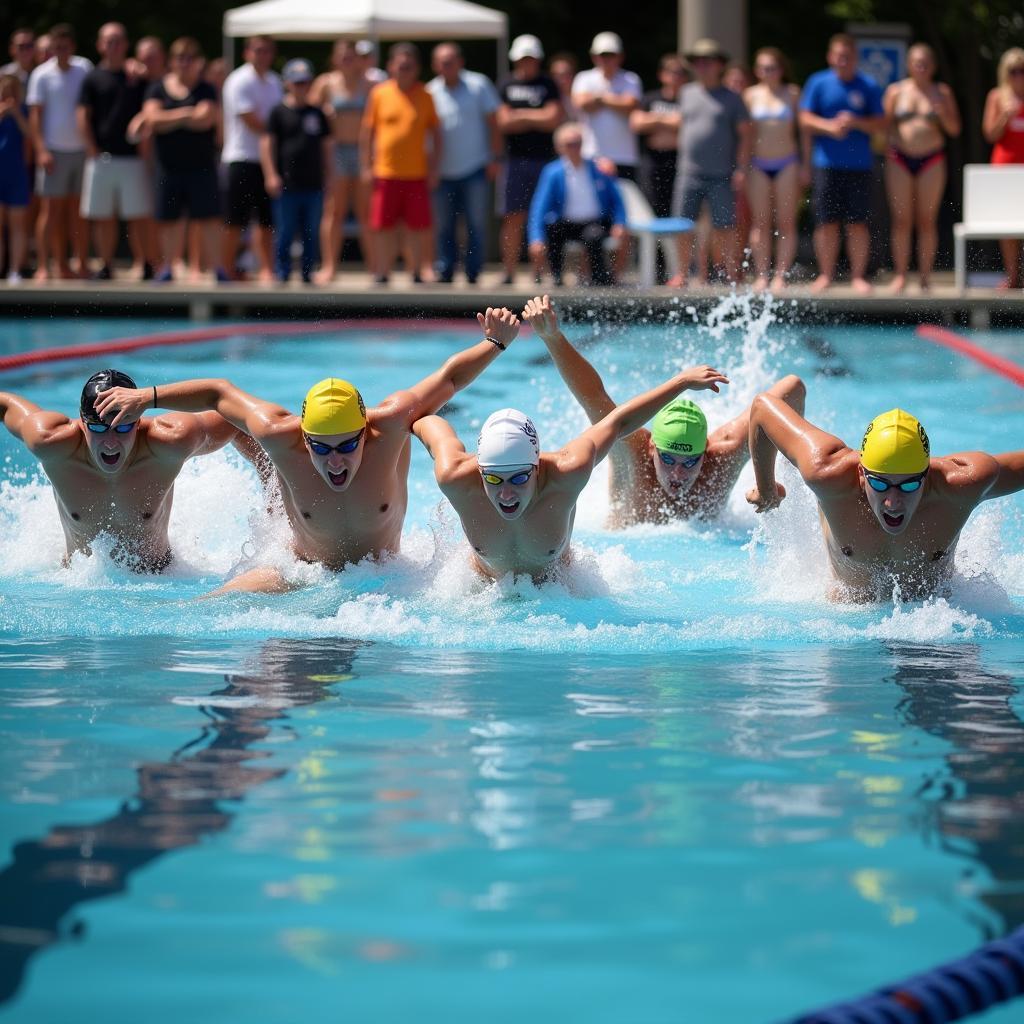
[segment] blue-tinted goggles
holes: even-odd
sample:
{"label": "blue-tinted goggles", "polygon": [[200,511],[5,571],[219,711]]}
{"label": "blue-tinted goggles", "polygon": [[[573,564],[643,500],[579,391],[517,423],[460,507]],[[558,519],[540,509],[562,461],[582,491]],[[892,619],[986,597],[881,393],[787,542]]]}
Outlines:
{"label": "blue-tinted goggles", "polygon": [[521,486],[528,482],[534,471],[533,467],[531,469],[520,472],[506,478],[502,477],[490,472],[481,472],[484,482],[494,486],[500,485],[506,482],[515,486]]}
{"label": "blue-tinted goggles", "polygon": [[348,454],[354,452],[358,447],[364,433],[365,428],[354,437],[335,446],[329,445],[313,439],[307,433],[303,435],[312,452],[319,456],[326,456],[334,452],[341,454]]}
{"label": "blue-tinted goggles", "polygon": [[703,453],[694,456],[682,457],[677,457],[663,451],[659,450],[658,454],[661,461],[666,467],[673,467],[678,464],[682,464],[685,468],[690,469],[694,468],[701,460]]}
{"label": "blue-tinted goggles", "polygon": [[922,485],[928,470],[916,477],[897,483],[875,475],[864,473],[869,485],[877,493],[883,493],[894,487],[905,493],[912,493],[917,491]]}
{"label": "blue-tinted goggles", "polygon": [[[88,422],[86,425],[89,431],[96,434],[103,434],[107,432],[111,429],[110,425],[100,422]],[[120,423],[112,429],[119,434],[126,434],[130,432],[135,428],[137,421],[128,423]]]}

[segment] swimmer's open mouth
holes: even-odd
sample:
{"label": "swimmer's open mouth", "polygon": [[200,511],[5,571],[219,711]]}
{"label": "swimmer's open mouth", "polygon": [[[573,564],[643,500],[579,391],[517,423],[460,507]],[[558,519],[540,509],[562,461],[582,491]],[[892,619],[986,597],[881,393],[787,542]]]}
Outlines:
{"label": "swimmer's open mouth", "polygon": [[110,466],[115,466],[118,462],[121,456],[120,452],[113,453],[113,454],[105,452],[100,452],[100,456],[104,464]]}
{"label": "swimmer's open mouth", "polygon": [[882,513],[884,522],[889,526],[894,528],[902,525],[906,514],[893,515],[884,511]]}
{"label": "swimmer's open mouth", "polygon": [[504,514],[509,515],[514,514],[518,509],[520,505],[519,500],[511,504],[498,503],[500,509]]}
{"label": "swimmer's open mouth", "polygon": [[336,486],[341,486],[346,482],[348,475],[348,469],[346,468],[340,473],[336,474],[328,470],[327,473],[330,482]]}

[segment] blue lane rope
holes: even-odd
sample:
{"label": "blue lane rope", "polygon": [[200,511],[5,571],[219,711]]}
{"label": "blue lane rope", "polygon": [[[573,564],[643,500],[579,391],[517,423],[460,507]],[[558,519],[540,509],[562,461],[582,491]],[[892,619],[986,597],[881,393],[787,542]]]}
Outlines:
{"label": "blue lane rope", "polygon": [[789,1024],[949,1024],[963,1019],[1024,994],[1024,926],[1006,937],[986,944],[967,956],[932,969],[900,983],[886,986],[869,995],[794,1018]]}

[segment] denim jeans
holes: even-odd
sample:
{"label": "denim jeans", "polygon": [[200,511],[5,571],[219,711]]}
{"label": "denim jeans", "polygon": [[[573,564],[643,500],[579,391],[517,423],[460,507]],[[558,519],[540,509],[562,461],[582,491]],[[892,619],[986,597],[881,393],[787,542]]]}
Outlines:
{"label": "denim jeans", "polygon": [[461,179],[442,179],[434,192],[434,207],[437,238],[438,273],[442,279],[451,279],[457,260],[456,232],[457,220],[461,214],[465,222],[467,247],[463,260],[466,276],[472,280],[478,276],[483,266],[487,242],[488,210],[488,184],[485,169],[481,169]]}
{"label": "denim jeans", "polygon": [[278,279],[284,281],[290,276],[292,263],[291,246],[297,231],[301,233],[302,247],[301,272],[304,280],[308,280],[319,258],[319,227],[322,213],[323,195],[321,191],[285,189],[273,204],[275,228],[275,268]]}

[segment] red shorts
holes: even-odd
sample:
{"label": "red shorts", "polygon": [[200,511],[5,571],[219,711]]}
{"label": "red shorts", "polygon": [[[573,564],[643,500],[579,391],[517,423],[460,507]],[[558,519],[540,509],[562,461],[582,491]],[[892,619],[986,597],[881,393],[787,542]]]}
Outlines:
{"label": "red shorts", "polygon": [[370,227],[376,230],[392,229],[401,221],[411,230],[426,230],[432,227],[431,209],[426,180],[384,179],[374,179],[370,208]]}

